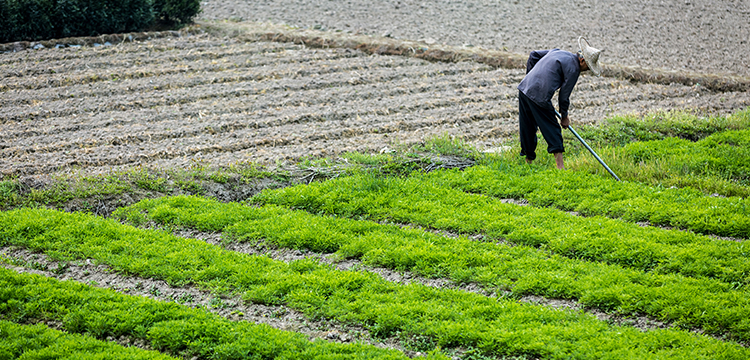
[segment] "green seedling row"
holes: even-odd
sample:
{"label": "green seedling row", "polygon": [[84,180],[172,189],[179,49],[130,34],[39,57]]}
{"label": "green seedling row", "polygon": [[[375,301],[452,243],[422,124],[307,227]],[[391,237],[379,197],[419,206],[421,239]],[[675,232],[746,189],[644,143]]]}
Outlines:
{"label": "green seedling row", "polygon": [[616,115],[608,118],[599,126],[584,126],[578,131],[587,141],[597,145],[621,146],[640,141],[662,140],[671,137],[681,138],[692,141],[697,141],[713,134],[728,130],[740,130],[750,128],[750,107],[730,115],[710,117],[697,116],[689,112],[676,110],[666,111],[658,111],[640,116],[636,115]]}
{"label": "green seedling row", "polygon": [[[476,282],[488,288],[509,291],[516,295],[533,294],[556,298],[573,298],[588,306],[628,314],[647,314],[655,318],[690,327],[700,327],[711,333],[730,332],[743,339],[750,335],[750,302],[745,291],[734,289],[733,285],[710,279],[695,279],[673,274],[660,274],[625,268],[620,266],[567,258],[527,246],[513,246],[471,240],[465,237],[451,238],[416,229],[327,216],[318,216],[302,211],[290,210],[273,206],[251,207],[194,197],[173,197],[142,201],[128,209],[121,209],[114,215],[136,224],[154,221],[166,226],[190,227],[205,231],[223,231],[231,238],[243,241],[264,241],[273,245],[322,252],[337,252],[341,257],[362,259],[365,263],[403,271],[411,271],[426,277],[448,277],[460,283]],[[310,198],[310,193],[297,195]]]}
{"label": "green seedling row", "polygon": [[[53,359],[62,351],[90,351],[92,356],[71,357],[78,359],[114,359],[118,358],[141,359],[167,359],[171,357],[152,352],[118,349],[115,345],[93,339],[124,336],[147,341],[154,349],[176,355],[182,358],[223,359],[408,359],[403,353],[361,344],[340,344],[323,341],[310,341],[300,334],[246,322],[233,322],[203,310],[137,296],[124,295],[108,289],[101,289],[71,281],[62,281],[33,274],[19,274],[0,267],[0,315],[4,321],[0,321],[0,334],[15,328],[19,330],[5,338],[0,335],[0,359],[17,357],[2,357],[3,351],[38,350],[46,356],[24,355],[23,359]],[[37,327],[23,327],[7,323],[23,323],[40,319],[59,322],[70,336]],[[430,357],[444,358],[438,355]]]}
{"label": "green seedling row", "polygon": [[127,347],[77,334],[71,334],[57,330],[53,330],[43,325],[20,325],[8,321],[0,320],[0,359],[15,359],[34,360],[38,359],[83,360],[127,359],[132,360],[158,360],[177,359],[154,351],[148,351],[133,347]]}
{"label": "green seedling row", "polygon": [[708,196],[697,190],[689,188],[671,188],[655,187],[627,181],[617,182],[612,179],[581,172],[533,169],[527,166],[503,163],[493,163],[488,165],[476,166],[460,171],[454,170],[433,172],[421,178],[436,185],[501,198],[522,198],[537,207],[553,207],[568,211],[575,211],[585,216],[599,215],[631,222],[648,222],[654,225],[666,226],[689,230],[699,233],[744,238],[750,237],[750,199],[738,197],[720,197]]}
{"label": "green seedling row", "polygon": [[503,239],[517,244],[536,247],[571,258],[605,262],[644,271],[666,274],[674,273],[692,277],[703,277],[717,279],[738,288],[746,286],[750,276],[750,264],[747,260],[750,249],[744,242],[722,241],[688,232],[647,227],[619,220],[600,217],[578,217],[556,209],[527,207],[504,203],[499,199],[478,194],[467,193],[446,184],[445,177],[452,176],[459,178],[464,174],[459,172],[448,172],[441,175],[415,174],[407,178],[385,178],[366,175],[348,177],[304,186],[298,186],[264,192],[254,198],[257,203],[269,203],[305,210],[312,213],[324,213],[347,217],[363,217],[375,220],[389,219],[401,223],[410,223],[432,228],[485,235],[492,239]]}
{"label": "green seedling row", "polygon": [[[632,328],[609,325],[588,314],[521,303],[509,298],[493,298],[462,291],[432,288],[416,284],[403,285],[391,283],[371,273],[356,271],[338,271],[309,259],[285,263],[267,258],[228,251],[198,240],[178,238],[162,231],[137,229],[112,220],[84,214],[68,214],[50,210],[24,209],[0,213],[0,239],[3,245],[23,246],[61,260],[88,259],[107,265],[119,272],[160,279],[175,284],[193,283],[216,291],[242,294],[245,299],[261,303],[284,304],[302,311],[311,317],[336,319],[346,323],[363,324],[378,336],[398,336],[408,341],[414,341],[426,349],[457,347],[472,348],[486,355],[500,356],[513,355],[550,358],[738,358],[748,358],[750,351],[738,345],[675,329],[657,329],[645,332]],[[6,297],[2,304],[25,304],[26,299],[39,299],[40,303],[1,313],[26,314],[33,308],[58,308],[67,302],[54,297],[55,291],[45,290],[38,284],[23,286],[6,270],[1,275],[7,282],[0,287],[4,294],[15,294],[19,291],[38,291],[34,297],[24,293]],[[90,314],[92,308],[120,302],[88,298],[69,307],[73,309],[86,303],[79,317],[62,317],[93,324],[132,325],[145,336],[154,332],[139,326],[164,316],[127,321],[129,312],[114,312],[122,318],[101,317]],[[164,327],[164,337],[185,326],[187,333],[209,334],[220,333],[198,321],[190,320]],[[176,339],[168,338],[163,344],[182,344]],[[128,309],[141,307],[127,305]]]}
{"label": "green seedling row", "polygon": [[[582,136],[590,141],[592,146],[621,179],[664,187],[694,188],[708,194],[747,198],[750,194],[750,152],[747,145],[750,134],[747,129],[750,118],[750,108],[726,117],[706,118],[669,113],[656,116],[647,116],[642,119],[627,116],[608,119],[603,127],[584,127],[581,131]],[[572,156],[565,164],[572,169],[599,174],[609,178],[607,172],[578,143],[574,138],[564,133],[571,146]],[[506,154],[502,157],[513,162],[518,158]]]}
{"label": "green seedling row", "polygon": [[622,155],[626,161],[630,161],[634,164],[647,163],[658,161],[683,172],[734,180],[745,186],[750,185],[750,134],[750,130],[733,130],[716,133],[696,142],[677,138],[642,142],[635,142],[622,147]]}

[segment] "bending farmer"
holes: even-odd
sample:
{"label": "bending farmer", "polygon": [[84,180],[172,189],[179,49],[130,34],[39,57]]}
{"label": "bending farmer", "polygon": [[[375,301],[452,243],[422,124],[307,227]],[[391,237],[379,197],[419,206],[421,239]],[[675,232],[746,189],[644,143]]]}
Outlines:
{"label": "bending farmer", "polygon": [[[531,52],[527,62],[526,75],[519,85],[519,121],[521,148],[521,155],[526,157],[526,161],[530,164],[536,157],[537,137],[537,127],[541,132],[548,145],[547,151],[554,154],[558,169],[564,169],[563,156],[564,149],[561,126],[566,129],[570,123],[568,112],[570,95],[578,79],[580,72],[590,70],[598,77],[601,73],[598,60],[601,51],[590,46],[585,38],[579,37],[578,41],[580,50],[577,54],[557,49],[547,50],[538,50]],[[555,116],[555,109],[551,100],[554,94],[559,88],[559,109],[561,120],[559,125]]]}

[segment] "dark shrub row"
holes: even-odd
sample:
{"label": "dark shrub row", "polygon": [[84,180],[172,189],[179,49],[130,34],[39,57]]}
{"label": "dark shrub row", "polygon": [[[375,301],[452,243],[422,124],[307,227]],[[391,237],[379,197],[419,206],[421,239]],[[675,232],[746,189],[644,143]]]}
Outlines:
{"label": "dark shrub row", "polygon": [[153,7],[155,16],[160,20],[168,24],[184,24],[192,22],[193,17],[200,12],[200,0],[153,0]]}
{"label": "dark shrub row", "polygon": [[94,36],[102,34],[140,31],[152,25],[158,20],[173,25],[189,23],[200,10],[199,0],[0,0],[0,43],[23,40],[30,41],[45,39],[84,36]]}

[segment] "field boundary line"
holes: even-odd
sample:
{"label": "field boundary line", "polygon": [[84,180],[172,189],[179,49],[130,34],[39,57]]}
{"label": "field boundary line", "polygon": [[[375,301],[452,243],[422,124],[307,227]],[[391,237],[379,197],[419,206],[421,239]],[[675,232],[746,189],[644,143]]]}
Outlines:
{"label": "field boundary line", "polygon": [[[176,31],[139,32],[120,34],[106,34],[98,36],[68,38],[34,41],[22,41],[0,44],[0,53],[22,51],[40,47],[49,48],[75,46],[91,46],[108,42],[113,45],[127,41],[145,41],[155,38],[180,37],[207,33],[235,37],[241,40],[252,42],[259,41],[289,42],[316,48],[350,48],[370,54],[407,56],[435,62],[449,62],[472,61],[495,67],[515,69],[523,69],[526,64],[527,55],[500,50],[426,43],[422,42],[369,35],[362,35],[328,31],[294,28],[289,26],[266,23],[214,21],[201,23]],[[750,77],[731,75],[651,68],[606,63],[601,65],[603,76],[624,79],[640,83],[652,83],[668,85],[674,83],[690,86],[699,85],[716,92],[739,92],[750,91]]]}
{"label": "field boundary line", "polygon": [[117,34],[103,34],[98,36],[78,37],[72,37],[57,39],[30,41],[22,41],[0,44],[0,53],[15,52],[26,50],[35,49],[40,46],[44,48],[69,47],[78,46],[95,46],[95,44],[103,45],[108,42],[113,45],[125,42],[140,42],[160,38],[166,38],[173,37],[177,38],[185,36],[203,34],[202,30],[196,27],[188,27],[178,31],[173,30],[167,31],[136,32]]}
{"label": "field boundary line", "polygon": [[[436,62],[450,62],[473,61],[495,67],[522,69],[526,66],[527,55],[498,50],[436,44],[429,45],[423,42],[368,35],[361,35],[338,32],[294,28],[287,26],[265,23],[256,23],[246,22],[240,23],[213,21],[215,22],[200,22],[199,26],[205,27],[208,32],[235,36],[246,41],[262,41],[291,42],[317,48],[349,48],[359,50],[369,54],[408,56]],[[667,85],[677,83],[689,86],[699,85],[716,92],[750,91],[750,78],[724,74],[715,74],[639,67],[616,64],[602,64],[602,76],[629,80],[641,83],[654,83]]]}

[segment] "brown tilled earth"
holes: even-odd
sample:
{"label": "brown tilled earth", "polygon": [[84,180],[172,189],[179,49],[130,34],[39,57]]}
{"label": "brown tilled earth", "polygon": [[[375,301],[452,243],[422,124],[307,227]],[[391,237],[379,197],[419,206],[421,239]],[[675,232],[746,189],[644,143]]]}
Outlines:
{"label": "brown tilled earth", "polygon": [[[411,144],[445,134],[462,137],[481,150],[490,150],[516,137],[517,85],[525,73],[521,67],[504,68],[472,61],[436,62],[398,55],[377,55],[350,47],[314,48],[301,43],[262,41],[242,34],[258,24],[231,24],[236,31],[222,33],[195,31],[183,35],[95,46],[47,48],[0,53],[0,172],[4,178],[81,171],[87,174],[132,167],[186,168],[192,165],[225,166],[252,162],[268,165],[310,157],[331,156],[349,151],[380,152],[397,144]],[[616,35],[620,31],[635,39],[644,34],[659,35],[657,44],[671,44],[666,56],[676,68],[746,76],[745,37],[736,37],[748,31],[740,15],[746,12],[745,2],[728,2],[711,6],[677,3],[672,7],[627,2],[633,13],[624,17],[625,5],[579,2],[577,6],[506,4],[485,1],[463,2],[459,5],[446,2],[311,2],[263,1],[251,3],[209,1],[203,4],[205,19],[222,18],[271,21],[315,28],[307,34],[334,34],[342,40],[355,37],[342,29],[423,40],[420,50],[444,41],[449,48],[483,52],[479,46],[521,53],[533,48],[560,47],[573,51],[573,28],[585,25],[591,43],[607,49],[606,61],[619,61],[626,65],[641,64]],[[572,124],[595,123],[613,114],[642,113],[662,109],[686,109],[705,114],[727,114],[750,105],[748,91],[719,92],[700,85],[637,82],[621,78],[582,76],[572,96]],[[707,31],[723,34],[725,41],[701,42],[702,46],[724,46],[730,56],[720,63],[699,60],[704,52],[691,50],[688,40]],[[597,18],[599,26],[574,21],[583,9]],[[677,21],[675,16],[684,7],[702,21]],[[549,17],[571,20],[555,22],[541,21]],[[666,40],[677,32],[685,35],[680,39]],[[666,32],[652,31],[659,21]],[[643,16],[643,10],[653,8],[650,16]],[[730,32],[726,21],[736,21]],[[204,23],[199,29],[212,27]]]}
{"label": "brown tilled earth", "polygon": [[384,1],[358,0],[335,1],[325,0],[262,0],[244,1],[206,0],[201,3],[203,11],[199,18],[213,20],[228,19],[285,24],[293,26],[355,32],[458,46],[470,45],[491,49],[504,49],[524,55],[535,49],[559,48],[577,52],[577,36],[586,36],[593,46],[605,50],[602,62],[657,68],[750,76],[750,6],[750,2],[743,0],[530,0],[466,0],[462,1],[440,0],[388,0]]}

